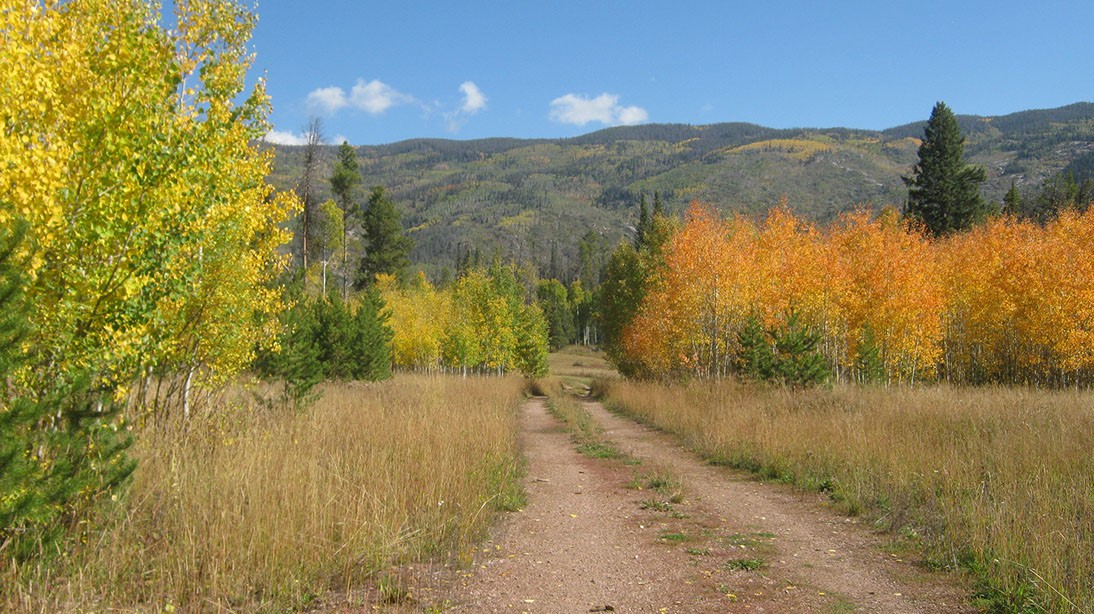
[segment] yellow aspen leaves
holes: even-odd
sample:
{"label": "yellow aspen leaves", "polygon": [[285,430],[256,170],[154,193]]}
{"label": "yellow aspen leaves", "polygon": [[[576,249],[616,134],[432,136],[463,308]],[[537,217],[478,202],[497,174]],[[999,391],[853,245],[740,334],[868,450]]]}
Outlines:
{"label": "yellow aspen leaves", "polygon": [[249,365],[256,344],[274,338],[273,317],[281,308],[279,294],[267,286],[283,265],[276,248],[288,239],[280,225],[297,205],[291,196],[274,194],[265,181],[272,159],[255,144],[266,131],[269,102],[261,82],[248,92],[243,80],[252,59],[246,45],[255,19],[240,4],[223,0],[194,0],[176,3],[177,31],[164,30],[153,4],[131,0],[80,0],[72,2],[0,1],[0,213],[0,223],[28,220],[33,248],[28,296],[34,306],[36,362],[29,373],[44,379],[71,369],[94,370],[106,385],[123,385],[139,370],[150,368],[164,372],[195,369],[217,378]]}

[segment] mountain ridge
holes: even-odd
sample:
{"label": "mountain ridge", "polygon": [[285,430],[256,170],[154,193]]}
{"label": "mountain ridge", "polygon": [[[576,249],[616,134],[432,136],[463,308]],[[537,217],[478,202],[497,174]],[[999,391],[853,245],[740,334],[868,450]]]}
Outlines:
{"label": "mountain ridge", "polygon": [[[571,275],[579,260],[578,241],[591,232],[609,246],[633,233],[639,198],[660,192],[669,212],[678,213],[694,198],[728,211],[760,215],[784,197],[797,214],[823,223],[854,207],[901,206],[907,192],[901,179],[913,166],[926,119],[881,130],[846,128],[771,128],[744,122],[705,124],[647,124],[610,127],[577,136],[557,139],[486,138],[465,140],[425,138],[356,147],[365,185],[383,185],[402,210],[405,225],[415,240],[414,263],[434,276],[454,267],[461,253],[469,249],[534,262],[545,272],[553,260],[564,275]],[[1080,102],[1056,108],[1027,110],[999,116],[959,115],[969,161],[984,166],[989,177],[982,190],[987,199],[1000,201],[1012,183],[1031,195],[1047,177],[1066,169],[1094,174],[1094,103]],[[302,147],[272,146],[277,153],[270,182],[279,189],[292,189],[301,174]],[[323,147],[319,173],[328,178],[334,161],[334,146]],[[325,181],[318,196],[329,197]]]}

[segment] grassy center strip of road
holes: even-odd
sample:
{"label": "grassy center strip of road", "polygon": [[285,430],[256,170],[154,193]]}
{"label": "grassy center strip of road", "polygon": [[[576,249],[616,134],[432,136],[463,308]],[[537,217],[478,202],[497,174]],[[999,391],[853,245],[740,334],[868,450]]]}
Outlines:
{"label": "grassy center strip of road", "polygon": [[559,386],[548,387],[552,413],[567,425],[575,449],[619,476],[629,476],[623,487],[641,514],[635,516],[642,527],[654,529],[649,536],[664,558],[685,554],[687,567],[694,573],[685,580],[700,595],[720,595],[720,606],[710,599],[689,605],[693,608],[723,608],[732,603],[739,606],[771,608],[777,611],[842,611],[849,608],[896,612],[948,612],[972,609],[962,603],[965,592],[942,577],[881,554],[867,532],[814,501],[788,491],[766,492],[762,484],[708,465],[669,441],[668,436],[607,413],[600,404],[571,396]]}

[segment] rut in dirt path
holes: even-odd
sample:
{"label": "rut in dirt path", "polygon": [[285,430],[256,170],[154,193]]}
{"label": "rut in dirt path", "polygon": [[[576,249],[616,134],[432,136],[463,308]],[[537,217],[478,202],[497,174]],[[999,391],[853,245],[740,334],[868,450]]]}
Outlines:
{"label": "rut in dirt path", "polygon": [[[483,549],[484,554],[452,599],[462,611],[547,612],[617,611],[622,612],[832,612],[857,610],[873,612],[940,612],[973,611],[964,604],[964,592],[939,577],[878,551],[878,540],[861,526],[822,507],[814,499],[706,464],[665,435],[608,412],[598,403],[586,402],[585,407],[602,427],[607,438],[641,465],[581,456],[560,422],[548,413],[544,398],[527,401],[522,417],[522,444],[527,460],[527,507],[506,519]],[[641,476],[664,470],[682,482],[686,497],[669,502],[650,491],[627,488],[641,483]]]}

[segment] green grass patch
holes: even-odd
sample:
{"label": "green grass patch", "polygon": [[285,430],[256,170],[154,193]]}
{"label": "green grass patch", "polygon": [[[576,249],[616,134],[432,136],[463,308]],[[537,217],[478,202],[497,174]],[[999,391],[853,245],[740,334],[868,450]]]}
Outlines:
{"label": "green grass patch", "polygon": [[738,559],[730,559],[723,564],[724,569],[732,571],[757,571],[765,565],[763,559],[757,558],[740,558]]}
{"label": "green grass patch", "polygon": [[586,409],[577,401],[561,390],[556,390],[548,401],[548,411],[564,423],[571,434],[577,450],[582,455],[593,458],[608,459],[619,459],[629,464],[636,464],[641,462],[628,463],[632,459],[603,437],[602,430]]}
{"label": "green grass patch", "polygon": [[667,502],[658,500],[644,500],[639,505],[640,509],[647,510],[652,510],[664,512],[670,512],[674,510],[671,504]]}
{"label": "green grass patch", "polygon": [[602,441],[578,444],[576,449],[581,454],[593,458],[617,459],[622,457],[623,453],[608,442]]}

